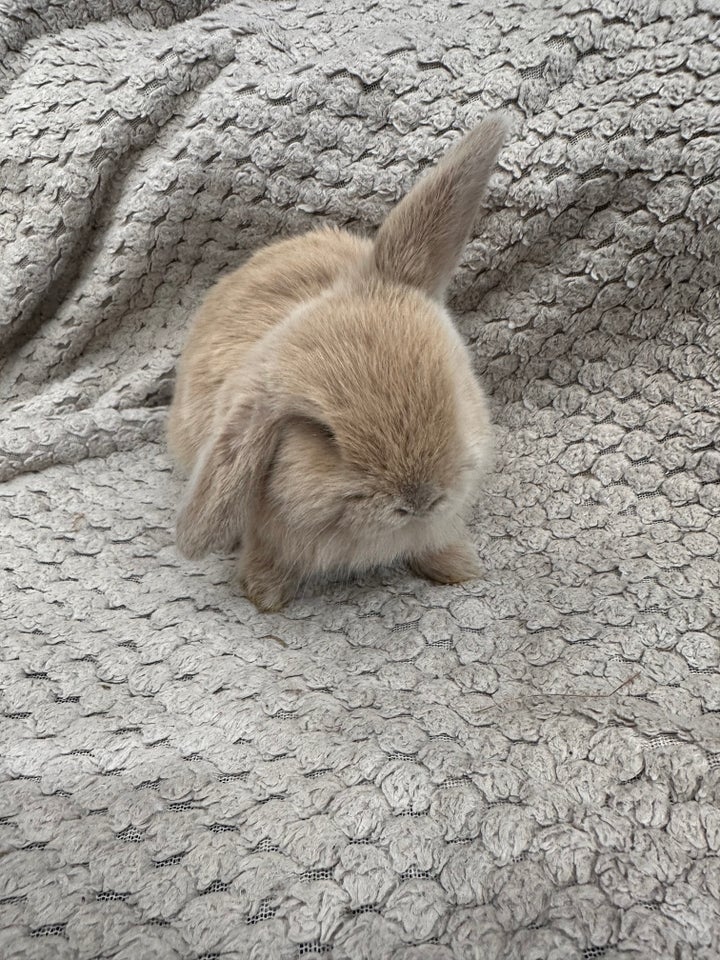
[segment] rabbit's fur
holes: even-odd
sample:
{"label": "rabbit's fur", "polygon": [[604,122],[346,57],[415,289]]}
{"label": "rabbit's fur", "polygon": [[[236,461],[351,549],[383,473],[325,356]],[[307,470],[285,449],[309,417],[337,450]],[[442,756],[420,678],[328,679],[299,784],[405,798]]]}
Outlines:
{"label": "rabbit's fur", "polygon": [[177,522],[178,547],[186,557],[199,557],[210,551],[240,550],[240,578],[248,597],[262,610],[280,609],[308,575],[339,570],[351,571],[404,559],[418,573],[440,582],[458,582],[478,576],[476,554],[466,536],[463,515],[472,501],[479,474],[490,458],[490,431],[485,398],[474,376],[467,351],[441,300],[457,266],[506,131],[501,119],[490,118],[466,135],[390,214],[373,242],[336,229],[323,229],[264,248],[210,291],[194,320],[180,363],[168,430],[171,451],[191,476]]}

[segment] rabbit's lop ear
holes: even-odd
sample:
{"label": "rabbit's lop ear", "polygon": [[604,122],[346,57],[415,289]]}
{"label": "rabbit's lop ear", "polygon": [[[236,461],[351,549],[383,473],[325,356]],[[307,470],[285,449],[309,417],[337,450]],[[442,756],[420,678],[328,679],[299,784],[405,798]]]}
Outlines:
{"label": "rabbit's lop ear", "polygon": [[189,482],[187,493],[179,511],[176,528],[177,547],[187,558],[199,558],[210,552],[228,552],[235,548],[247,526],[255,498],[270,467],[277,443],[277,423],[256,401],[244,400],[233,409],[222,427],[201,454]]}
{"label": "rabbit's lop ear", "polygon": [[421,180],[390,214],[379,230],[375,243],[375,267],[386,279],[419,288],[434,297],[441,297],[458,266],[498,154],[508,132],[502,117],[492,116],[471,130],[441,161],[437,167]]}

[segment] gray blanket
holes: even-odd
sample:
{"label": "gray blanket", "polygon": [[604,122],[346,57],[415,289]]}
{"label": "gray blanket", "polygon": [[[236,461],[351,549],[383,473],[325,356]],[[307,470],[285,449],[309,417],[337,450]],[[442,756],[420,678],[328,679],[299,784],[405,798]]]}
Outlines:
{"label": "gray blanket", "polygon": [[[512,3],[423,0],[1,0],[0,5],[0,608],[0,955],[6,960],[134,960],[327,957],[337,960],[593,960],[720,957],[720,370],[720,57],[717,0],[528,0]],[[182,562],[173,545],[173,518],[181,486],[164,451],[163,428],[175,363],[192,309],[212,282],[266,241],[328,221],[369,232],[429,162],[490,109],[505,108],[513,130],[451,300],[492,402],[498,437],[497,467],[486,483],[472,523],[485,577],[465,587],[439,589],[396,570],[306,593],[282,615],[261,616],[229,586],[230,561]]]}

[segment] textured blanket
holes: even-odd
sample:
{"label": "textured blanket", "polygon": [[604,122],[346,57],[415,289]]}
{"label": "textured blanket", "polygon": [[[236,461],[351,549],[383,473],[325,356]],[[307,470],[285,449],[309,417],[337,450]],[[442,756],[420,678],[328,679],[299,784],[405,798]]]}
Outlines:
{"label": "textured blanket", "polygon": [[[716,0],[531,0],[495,3],[460,0],[1,0],[0,5],[0,634],[0,956],[5,960],[193,960],[329,958],[336,960],[591,960],[720,958],[720,368],[720,20]],[[304,594],[283,615],[261,616],[231,588],[229,560],[182,562],[172,541],[180,485],[164,449],[163,430],[174,367],[192,309],[214,280],[271,239],[327,222],[369,232],[419,173],[489,109],[505,108],[513,129],[450,301],[492,401],[499,452],[472,522],[485,577],[466,587],[439,588],[395,570]]]}

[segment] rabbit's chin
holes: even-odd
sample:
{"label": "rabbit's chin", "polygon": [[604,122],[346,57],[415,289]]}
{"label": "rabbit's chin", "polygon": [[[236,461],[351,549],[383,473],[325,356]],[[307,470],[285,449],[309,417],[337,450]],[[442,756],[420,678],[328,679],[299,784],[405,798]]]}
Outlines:
{"label": "rabbit's chin", "polygon": [[[410,559],[442,548],[466,537],[464,515],[467,511],[467,502],[454,502],[432,516],[412,519],[405,523],[386,523],[369,513],[364,521],[359,515],[349,522],[330,511],[323,522],[321,511],[313,517],[310,523],[301,521],[300,517],[283,517],[276,512],[268,512],[258,524],[252,539],[255,545],[252,554],[262,553],[266,563],[299,579],[342,572],[353,573]],[[249,555],[244,562],[252,563]]]}
{"label": "rabbit's chin", "polygon": [[350,572],[359,572],[373,567],[384,566],[435,550],[456,540],[463,535],[464,525],[458,513],[447,513],[440,517],[414,521],[405,525],[391,528],[369,525],[364,528],[341,528],[322,539],[310,562],[313,574],[324,574],[340,569]]}

